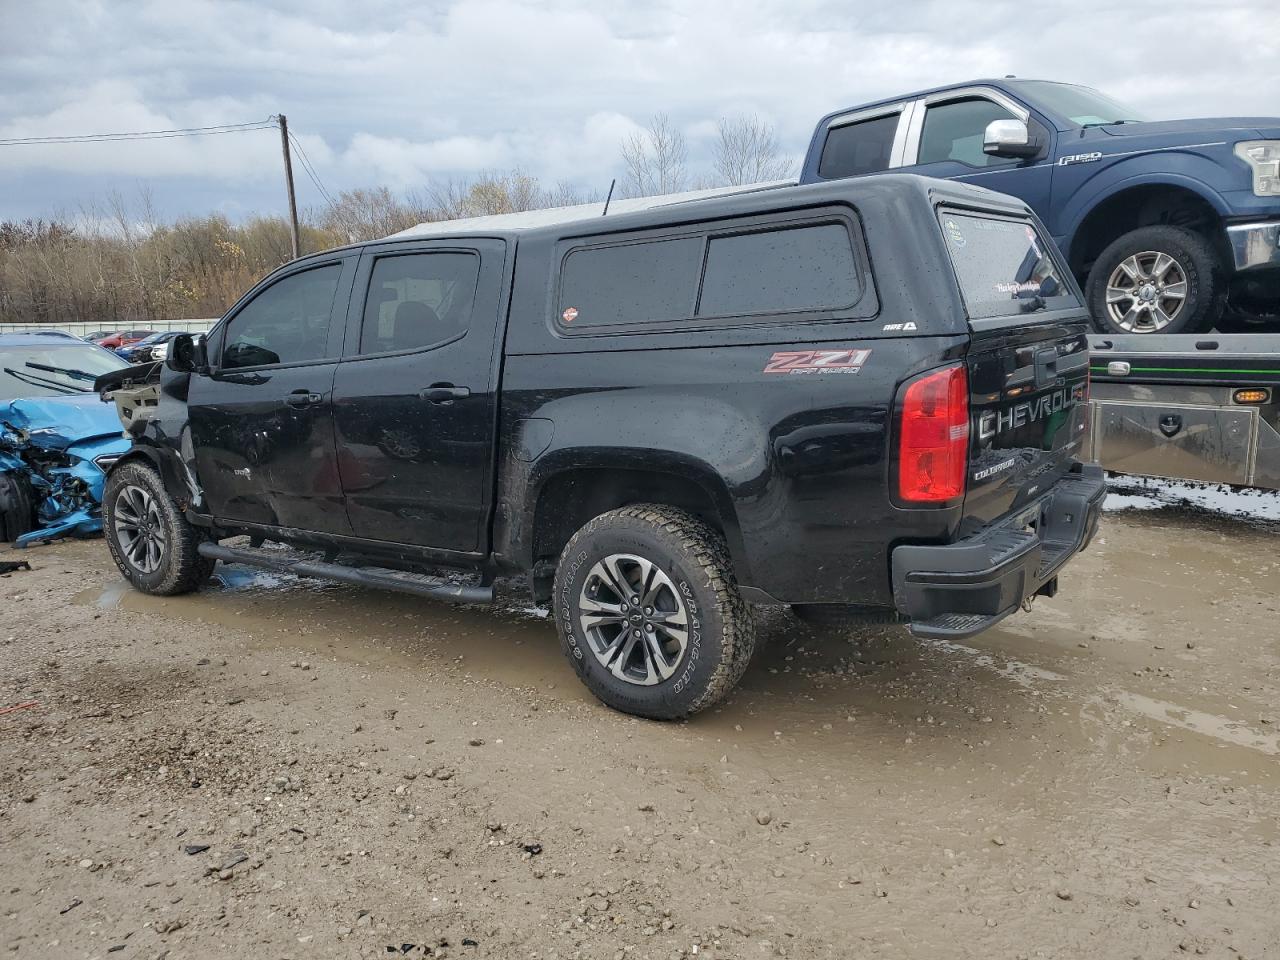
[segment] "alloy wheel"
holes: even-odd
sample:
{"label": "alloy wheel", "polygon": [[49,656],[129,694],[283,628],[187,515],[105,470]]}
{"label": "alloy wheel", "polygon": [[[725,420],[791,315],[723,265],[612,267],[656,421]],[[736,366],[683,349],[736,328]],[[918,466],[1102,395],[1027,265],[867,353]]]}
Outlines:
{"label": "alloy wheel", "polygon": [[579,600],[579,622],[592,652],[600,663],[621,681],[648,687],[669,679],[676,671],[684,657],[689,641],[689,616],[685,601],[671,579],[653,562],[633,554],[612,554],[597,562],[590,571],[581,590]]}
{"label": "alloy wheel", "polygon": [[1153,333],[1167,328],[1185,308],[1188,294],[1187,272],[1178,260],[1164,252],[1146,251],[1127,257],[1115,269],[1108,280],[1106,290],[1106,305],[1110,318],[1120,328],[1131,333]]}
{"label": "alloy wheel", "polygon": [[151,493],[139,486],[129,485],[122,488],[116,498],[113,513],[113,527],[118,545],[127,562],[142,574],[152,574],[160,567],[167,544],[165,522],[157,502]]}

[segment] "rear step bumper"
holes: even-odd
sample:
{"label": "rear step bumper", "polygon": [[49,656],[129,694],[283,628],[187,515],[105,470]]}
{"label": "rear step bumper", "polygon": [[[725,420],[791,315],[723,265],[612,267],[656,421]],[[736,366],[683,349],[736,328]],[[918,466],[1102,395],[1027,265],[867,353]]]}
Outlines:
{"label": "rear step bumper", "polygon": [[1039,594],[1052,595],[1056,590],[1056,575],[1068,559],[1088,545],[1097,530],[1106,489],[1102,468],[1092,463],[1058,481],[1049,492],[969,538],[947,545],[902,545],[892,551],[893,592],[897,609],[909,619],[911,632],[920,637],[943,639],[965,638],[986,630],[1017,610],[1024,599]]}
{"label": "rear step bumper", "polygon": [[419,575],[380,568],[363,568],[302,558],[284,551],[255,548],[244,549],[227,547],[212,542],[201,542],[196,551],[202,556],[228,562],[261,567],[298,576],[317,578],[465,603],[490,603],[493,599],[493,587],[449,583]]}

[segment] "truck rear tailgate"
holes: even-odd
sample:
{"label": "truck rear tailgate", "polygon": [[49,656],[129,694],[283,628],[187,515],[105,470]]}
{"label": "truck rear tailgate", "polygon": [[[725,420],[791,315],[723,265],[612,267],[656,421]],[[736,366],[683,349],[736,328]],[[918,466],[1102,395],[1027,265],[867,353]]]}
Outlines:
{"label": "truck rear tailgate", "polygon": [[1086,445],[1089,364],[1086,312],[1077,288],[1056,249],[1028,212],[1025,216],[942,207],[938,214],[969,319],[971,341],[967,359],[971,419],[969,465],[961,536],[980,528],[1042,493],[1073,466]]}

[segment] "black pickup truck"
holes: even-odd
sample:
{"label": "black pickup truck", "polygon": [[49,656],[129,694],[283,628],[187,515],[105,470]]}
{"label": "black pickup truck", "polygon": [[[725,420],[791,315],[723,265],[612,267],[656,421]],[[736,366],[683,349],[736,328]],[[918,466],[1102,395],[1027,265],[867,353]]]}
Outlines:
{"label": "black pickup truck", "polygon": [[[1019,201],[965,185],[898,174],[807,186],[763,189],[603,216],[596,210],[427,225],[389,239],[312,255],[285,265],[250,291],[204,339],[176,338],[155,384],[134,390],[108,379],[134,444],[109,472],[104,499],[106,538],[120,570],[140,590],[167,595],[196,589],[221,559],[468,602],[491,600],[495,578],[525,575],[538,602],[551,604],[566,655],[588,687],[609,706],[649,718],[679,718],[709,706],[731,690],[754,650],[751,603],[786,604],[811,621],[889,618],[926,637],[957,638],[989,628],[1033,595],[1054,593],[1060,567],[1095,534],[1104,487],[1099,468],[1081,463],[1088,384],[1087,317],[1078,288],[1036,217]],[[444,568],[470,572],[471,583],[431,574]]]}

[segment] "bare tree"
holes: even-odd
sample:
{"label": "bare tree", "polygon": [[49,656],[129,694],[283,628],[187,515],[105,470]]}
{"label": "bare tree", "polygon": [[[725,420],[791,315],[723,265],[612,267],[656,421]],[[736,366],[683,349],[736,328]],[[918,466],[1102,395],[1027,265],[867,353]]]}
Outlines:
{"label": "bare tree", "polygon": [[687,177],[687,147],[682,133],[674,127],[667,114],[654,115],[645,131],[634,134],[624,140],[621,149],[623,161],[626,169],[623,190],[625,195],[636,197],[661,195],[678,192],[685,188]]}
{"label": "bare tree", "polygon": [[342,236],[349,242],[356,242],[380,239],[429,219],[426,212],[413,203],[396,196],[385,186],[370,188],[359,188],[342,192],[337,199],[320,217],[321,226]]}
{"label": "bare tree", "polygon": [[718,121],[719,140],[715,148],[713,163],[715,178],[720,185],[742,185],[787,178],[792,175],[793,165],[791,160],[781,154],[773,126],[754,114],[723,118]]}
{"label": "bare tree", "polygon": [[536,178],[518,169],[507,173],[488,171],[481,174],[474,180],[449,181],[433,186],[429,192],[432,216],[424,219],[442,220],[512,213],[560,205],[568,189],[562,184],[551,190],[544,189]]}

